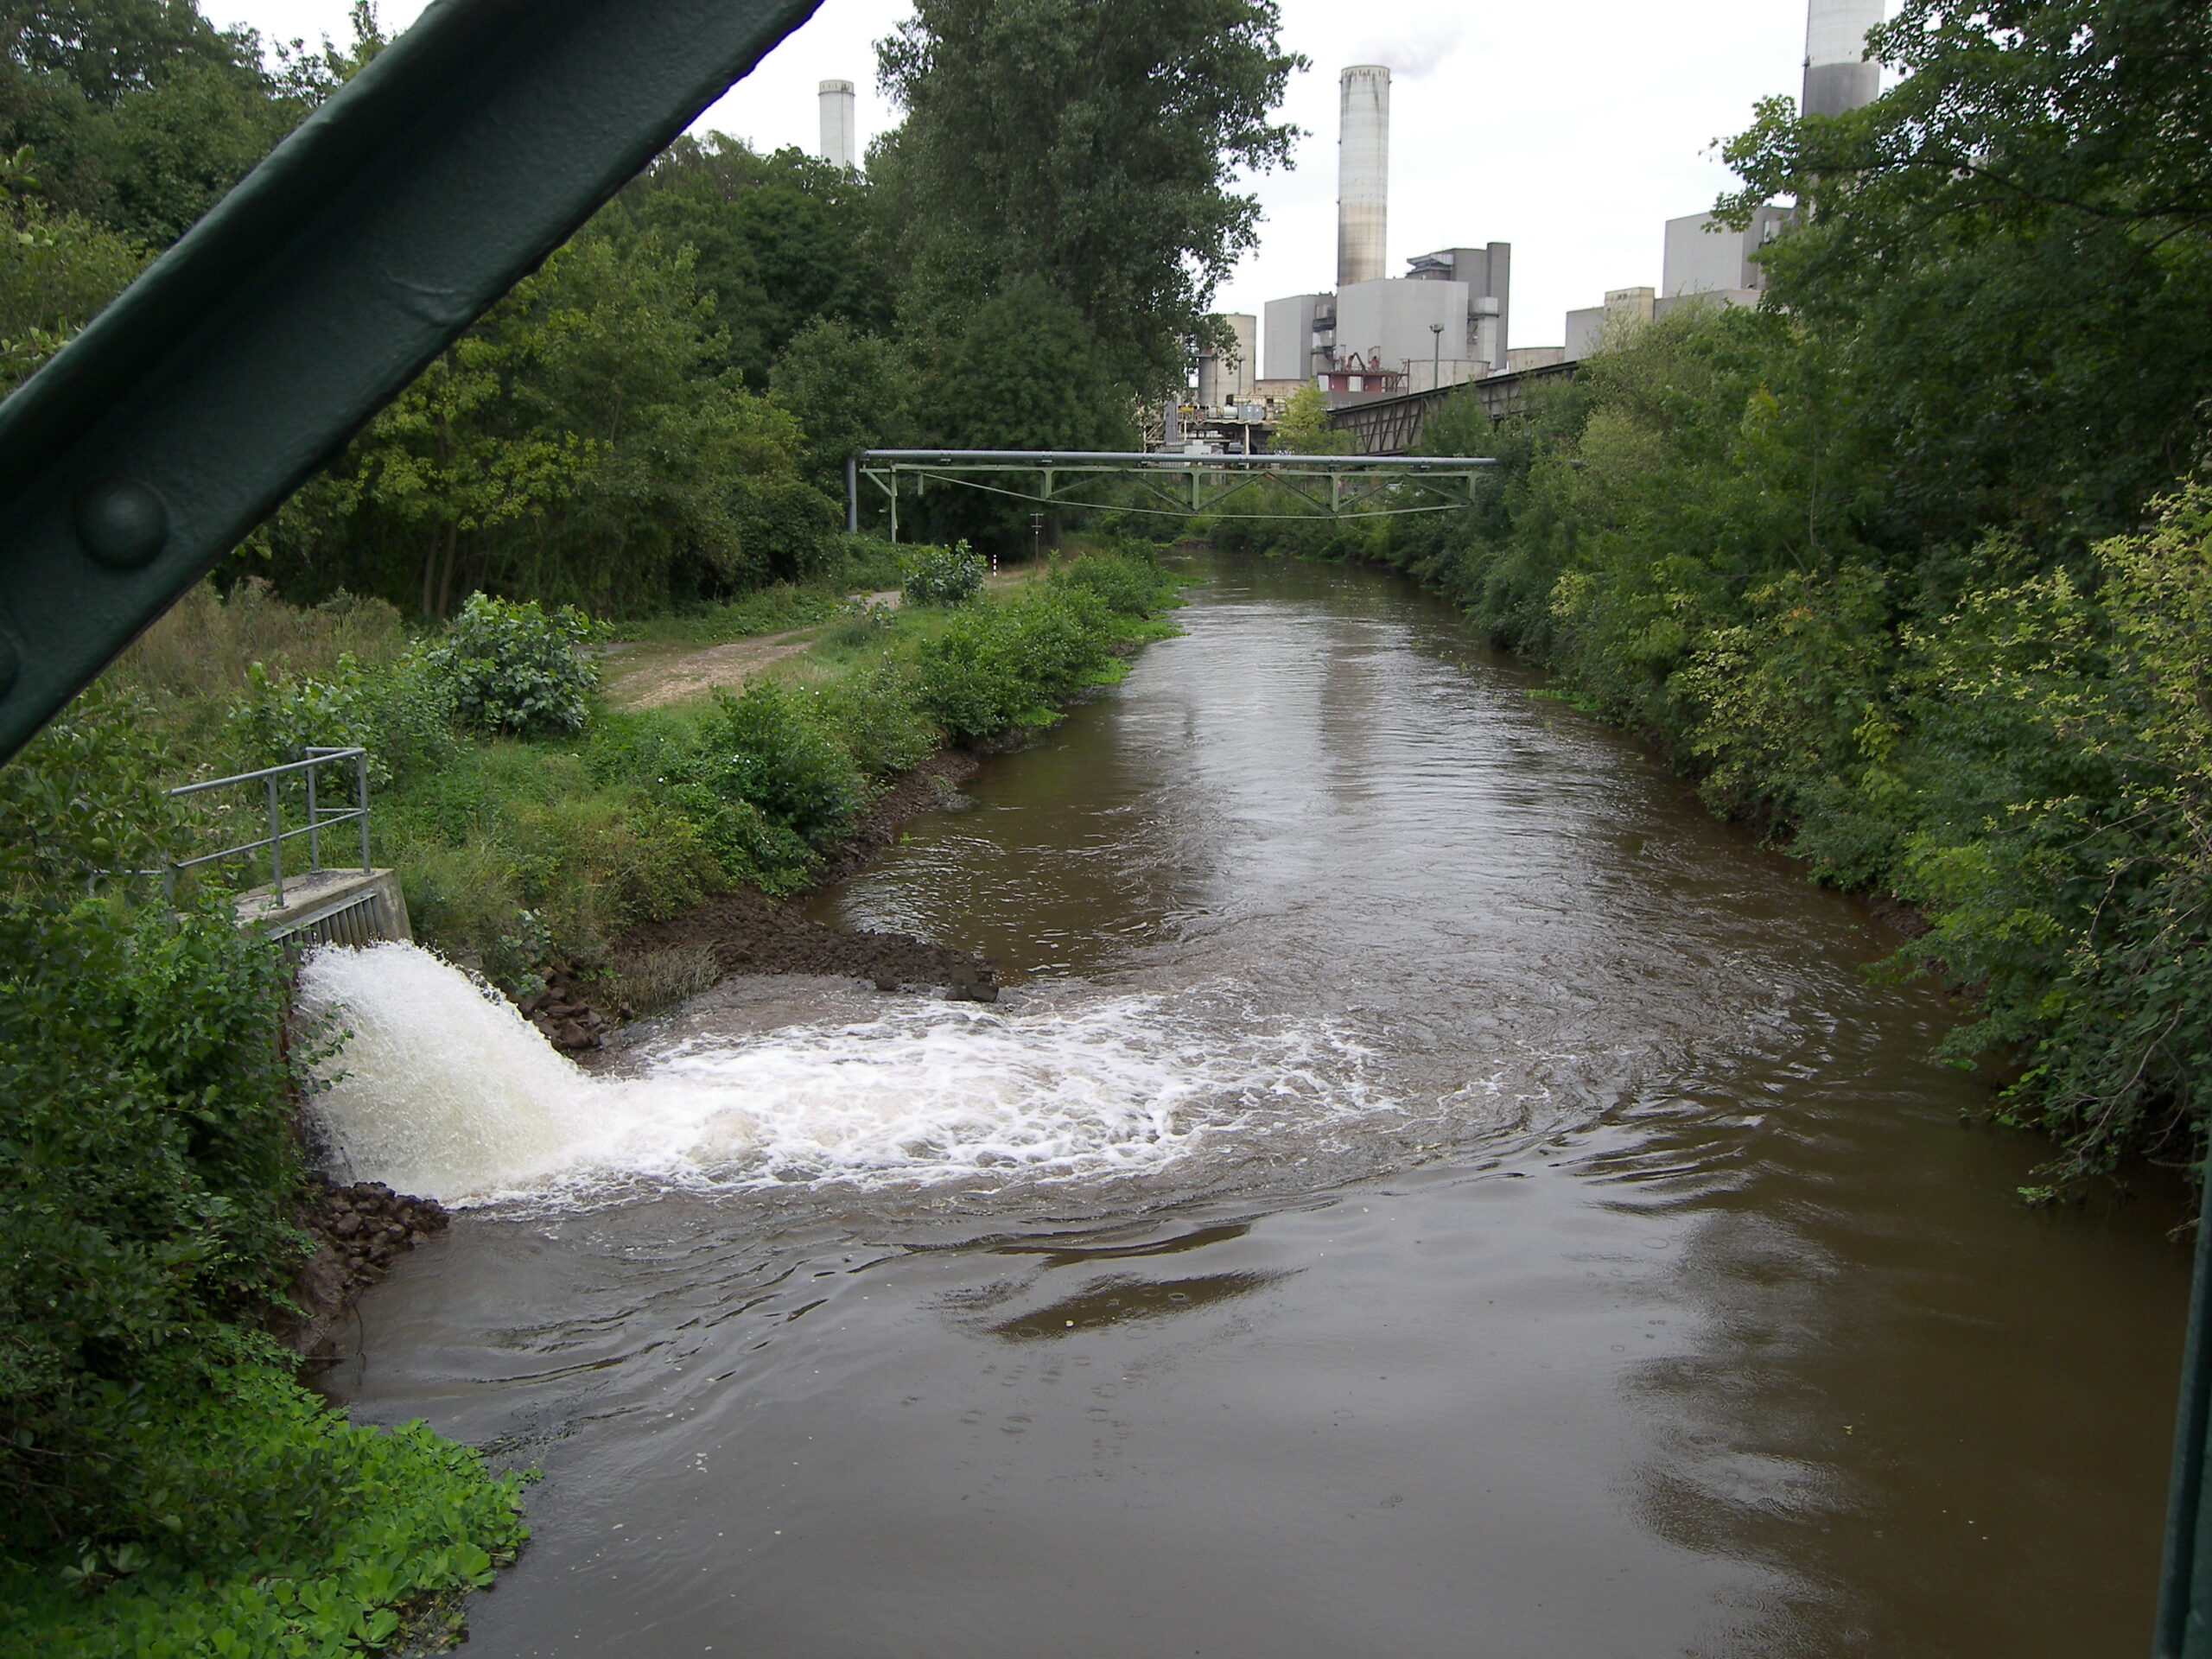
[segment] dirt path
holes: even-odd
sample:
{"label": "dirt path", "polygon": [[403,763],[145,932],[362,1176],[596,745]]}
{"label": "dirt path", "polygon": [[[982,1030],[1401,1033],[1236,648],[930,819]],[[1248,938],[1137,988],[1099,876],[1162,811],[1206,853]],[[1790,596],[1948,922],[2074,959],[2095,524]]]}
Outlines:
{"label": "dirt path", "polygon": [[[677,645],[645,645],[627,646],[619,656],[601,659],[608,697],[620,706],[634,709],[655,708],[702,696],[715,688],[738,689],[761,669],[806,649],[825,625],[817,625],[695,649]],[[897,607],[902,595],[895,589],[865,595],[869,603]]]}

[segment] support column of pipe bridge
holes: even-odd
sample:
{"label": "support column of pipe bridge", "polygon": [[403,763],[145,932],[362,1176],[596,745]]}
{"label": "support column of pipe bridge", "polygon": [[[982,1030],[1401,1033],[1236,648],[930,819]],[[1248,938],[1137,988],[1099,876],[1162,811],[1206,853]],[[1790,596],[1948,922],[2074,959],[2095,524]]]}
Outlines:
{"label": "support column of pipe bridge", "polygon": [[[939,449],[868,450],[848,460],[847,528],[858,529],[861,483],[872,483],[886,499],[891,541],[898,541],[901,480],[918,492],[931,482],[970,488],[1054,508],[1086,507],[1173,518],[1347,518],[1449,511],[1475,503],[1481,477],[1496,458]],[[1096,486],[1118,480],[1135,501],[1095,499]],[[1250,510],[1252,505],[1281,506],[1284,495],[1302,505],[1294,510]],[[1278,492],[1271,498],[1257,493],[1265,486]]]}

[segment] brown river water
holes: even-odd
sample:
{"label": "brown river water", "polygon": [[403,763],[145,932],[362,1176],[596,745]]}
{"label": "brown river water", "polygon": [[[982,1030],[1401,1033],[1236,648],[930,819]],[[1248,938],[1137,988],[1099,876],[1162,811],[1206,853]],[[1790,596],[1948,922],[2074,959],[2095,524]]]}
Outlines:
{"label": "brown river water", "polygon": [[1955,1010],[1933,988],[1868,976],[1899,941],[1870,913],[1709,817],[1647,753],[1532,690],[1434,601],[1375,573],[1227,557],[1206,560],[1176,638],[1031,748],[987,762],[965,810],[922,819],[891,855],[815,905],[823,919],[920,932],[997,958],[1014,988],[989,1010],[827,981],[731,984],[669,1023],[607,1082],[461,1032],[443,1083],[394,1065],[369,1109],[416,1125],[372,1174],[476,1206],[368,1296],[332,1390],[366,1421],[416,1418],[541,1469],[524,1559],[472,1607],[472,1654],[1087,1659],[1657,1659],[1661,1656],[2128,1656],[2147,1650],[2188,1270],[2171,1194],[2033,1212],[2012,1196],[2044,1153],[2032,1137],[1980,1124],[1986,1085],[1929,1058]]}

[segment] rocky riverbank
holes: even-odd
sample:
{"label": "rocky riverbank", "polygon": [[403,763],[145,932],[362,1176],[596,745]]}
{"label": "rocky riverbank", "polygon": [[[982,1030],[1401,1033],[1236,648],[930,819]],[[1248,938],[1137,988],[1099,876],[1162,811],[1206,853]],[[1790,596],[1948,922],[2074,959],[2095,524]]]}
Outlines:
{"label": "rocky riverbank", "polygon": [[318,1175],[311,1178],[309,1199],[299,1223],[314,1241],[314,1250],[298,1270],[292,1293],[302,1315],[286,1335],[288,1344],[312,1362],[332,1359],[339,1353],[337,1338],[358,1294],[386,1276],[396,1260],[448,1227],[449,1213],[435,1201],[397,1193],[380,1182],[340,1185]]}

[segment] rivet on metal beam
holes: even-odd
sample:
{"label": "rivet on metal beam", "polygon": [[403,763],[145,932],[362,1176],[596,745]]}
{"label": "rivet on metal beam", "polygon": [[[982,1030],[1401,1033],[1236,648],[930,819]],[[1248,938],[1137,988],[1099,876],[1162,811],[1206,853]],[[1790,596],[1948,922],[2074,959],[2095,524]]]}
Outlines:
{"label": "rivet on metal beam", "polygon": [[74,525],[79,543],[94,560],[112,569],[130,569],[145,565],[159,553],[168,537],[168,514],[162,502],[151,489],[133,480],[111,479],[94,481],[79,493],[75,507]]}

